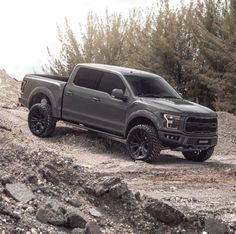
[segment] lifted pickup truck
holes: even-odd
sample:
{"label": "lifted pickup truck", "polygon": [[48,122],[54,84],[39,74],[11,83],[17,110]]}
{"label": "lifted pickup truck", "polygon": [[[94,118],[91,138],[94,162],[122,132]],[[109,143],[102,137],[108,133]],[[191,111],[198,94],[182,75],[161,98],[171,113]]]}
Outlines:
{"label": "lifted pickup truck", "polygon": [[217,116],[215,112],[203,106],[183,99],[164,79],[157,75],[138,70],[114,66],[97,64],[78,64],[74,69],[70,77],[55,76],[49,75],[26,75],[22,81],[20,103],[29,108],[28,123],[29,127],[32,133],[39,137],[48,137],[54,132],[57,120],[61,120],[78,125],[81,128],[98,132],[103,133],[109,136],[123,139],[126,143],[130,157],[135,160],[143,160],[147,162],[151,162],[159,155],[162,149],[168,149],[182,151],[185,158],[195,161],[204,161],[210,158],[217,143]]}

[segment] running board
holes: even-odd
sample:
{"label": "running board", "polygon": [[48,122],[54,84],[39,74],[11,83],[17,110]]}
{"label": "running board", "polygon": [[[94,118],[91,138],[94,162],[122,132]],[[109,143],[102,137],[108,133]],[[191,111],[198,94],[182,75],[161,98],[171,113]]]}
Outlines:
{"label": "running board", "polygon": [[99,135],[100,133],[102,137],[103,136],[109,137],[109,138],[114,140],[125,144],[126,143],[126,139],[123,137],[119,136],[109,133],[103,131],[88,127],[82,124],[77,124],[62,120],[64,121],[62,122],[65,122],[67,124],[80,129],[83,130],[87,130],[98,133]]}

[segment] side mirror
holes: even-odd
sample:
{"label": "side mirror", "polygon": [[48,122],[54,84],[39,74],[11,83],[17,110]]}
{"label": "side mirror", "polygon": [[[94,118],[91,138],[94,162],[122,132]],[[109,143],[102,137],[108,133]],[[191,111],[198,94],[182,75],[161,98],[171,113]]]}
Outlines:
{"label": "side mirror", "polygon": [[129,98],[128,97],[124,95],[124,93],[122,89],[113,89],[112,92],[111,96],[114,98],[125,101]]}

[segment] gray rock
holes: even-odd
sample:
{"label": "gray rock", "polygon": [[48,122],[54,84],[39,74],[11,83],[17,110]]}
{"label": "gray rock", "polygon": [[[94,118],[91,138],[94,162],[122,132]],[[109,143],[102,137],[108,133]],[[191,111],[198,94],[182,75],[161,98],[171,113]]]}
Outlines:
{"label": "gray rock", "polygon": [[95,217],[98,218],[102,217],[102,215],[99,211],[94,208],[91,208],[89,211],[90,214]]}
{"label": "gray rock", "polygon": [[87,218],[82,212],[78,211],[73,211],[66,214],[66,225],[71,228],[85,228],[87,222]]}
{"label": "gray rock", "polygon": [[59,183],[59,179],[58,179],[59,177],[58,173],[50,169],[46,168],[47,169],[43,169],[42,172],[44,177],[47,181],[52,183],[56,185],[60,184]]}
{"label": "gray rock", "polygon": [[27,208],[26,209],[25,211],[31,214],[34,213],[35,209],[31,206]]}
{"label": "gray rock", "polygon": [[4,175],[2,175],[0,179],[0,182],[4,185],[8,184],[9,183],[13,183],[14,179],[13,176],[6,174]]}
{"label": "gray rock", "polygon": [[72,230],[72,234],[85,234],[85,229],[77,228],[76,228]]}
{"label": "gray rock", "polygon": [[179,224],[183,221],[184,217],[184,214],[175,208],[170,206],[167,204],[156,199],[148,198],[145,205],[145,210],[157,220],[161,221],[167,224],[175,224],[175,225]]}
{"label": "gray rock", "polygon": [[100,229],[97,223],[93,221],[91,221],[87,223],[86,226],[85,230],[85,234],[98,234],[102,233],[100,231]]}
{"label": "gray rock", "polygon": [[112,176],[108,176],[100,178],[94,183],[94,187],[95,195],[98,196],[102,196],[102,195],[110,190],[110,188],[116,184],[121,182],[120,178]]}
{"label": "gray rock", "polygon": [[80,198],[78,197],[71,197],[73,198],[69,198],[67,201],[69,204],[75,207],[80,207],[82,204],[82,202]]}
{"label": "gray rock", "polygon": [[135,197],[137,201],[141,201],[141,195],[139,191],[135,193]]}
{"label": "gray rock", "polygon": [[0,214],[7,215],[15,219],[20,219],[20,215],[15,212],[14,211],[11,207],[4,204],[5,203],[0,203]]}
{"label": "gray rock", "polygon": [[31,174],[27,176],[27,180],[31,183],[37,185],[38,185],[38,179],[36,175],[32,174]]}
{"label": "gray rock", "polygon": [[126,184],[124,183],[120,183],[116,184],[110,188],[109,193],[111,196],[111,197],[115,198],[119,198],[124,194],[127,192],[128,192],[128,188]]}
{"label": "gray rock", "polygon": [[15,183],[11,184],[6,184],[6,190],[9,194],[10,195],[17,201],[24,203],[26,203],[31,200],[35,198],[35,196],[32,192],[25,184],[21,183]]}
{"label": "gray rock", "polygon": [[36,218],[41,222],[44,223],[48,223],[57,226],[63,226],[66,224],[66,220],[65,215],[66,211],[64,207],[59,203],[57,203],[54,201],[52,202],[46,202],[45,205],[41,206],[38,210],[36,214]]}
{"label": "gray rock", "polygon": [[217,219],[211,218],[209,218],[205,220],[205,231],[209,232],[207,233],[210,234],[222,234],[229,233],[229,229],[226,224],[221,221]]}
{"label": "gray rock", "polygon": [[31,234],[38,234],[37,230],[35,228],[31,228],[31,231],[30,229]]}

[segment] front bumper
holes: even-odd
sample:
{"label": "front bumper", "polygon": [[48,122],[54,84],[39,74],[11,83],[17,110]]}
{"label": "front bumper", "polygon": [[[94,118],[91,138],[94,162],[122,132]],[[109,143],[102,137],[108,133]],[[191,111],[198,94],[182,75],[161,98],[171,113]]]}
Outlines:
{"label": "front bumper", "polygon": [[161,140],[163,147],[166,147],[175,150],[183,151],[198,150],[202,150],[207,149],[211,147],[213,147],[217,144],[217,140],[218,138],[216,134],[199,134],[193,133],[189,134],[185,133],[180,133],[168,131],[160,130],[158,132],[159,139]]}

